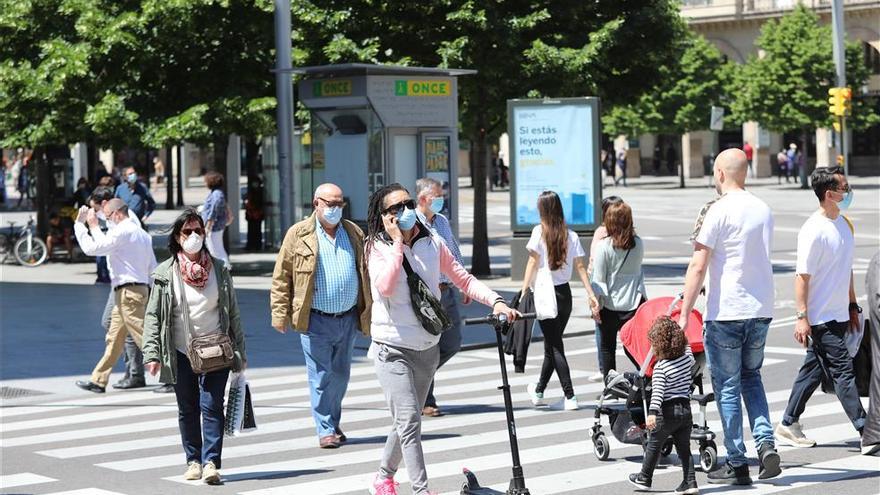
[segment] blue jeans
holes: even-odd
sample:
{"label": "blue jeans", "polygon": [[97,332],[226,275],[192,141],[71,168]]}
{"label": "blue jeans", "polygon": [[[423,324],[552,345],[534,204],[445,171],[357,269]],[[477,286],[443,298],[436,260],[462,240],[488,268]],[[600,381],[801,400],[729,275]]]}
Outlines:
{"label": "blue jeans", "polygon": [[185,354],[177,351],[177,381],[174,386],[178,406],[179,426],[187,463],[194,461],[204,464],[210,461],[219,469],[221,462],[224,428],[224,398],[229,369],[220,370],[205,374],[196,374],[192,369],[189,361]]}
{"label": "blue jeans", "polygon": [[707,321],[704,330],[704,343],[714,391],[725,437],[724,441],[727,452],[727,462],[735,467],[747,464],[742,425],[743,421],[742,406],[743,401],[749,417],[749,423],[756,446],[763,444],[774,445],[773,432],[769,416],[769,409],[760,373],[764,355],[764,349],[771,318],[755,318],[735,321]]}
{"label": "blue jeans", "polygon": [[342,409],[342,402],[349,382],[353,347],[358,330],[358,314],[355,309],[340,318],[325,316],[313,312],[310,315],[308,333],[301,334],[301,344],[305,358],[310,390],[310,401],[318,437],[333,435],[339,427]]}
{"label": "blue jeans", "polygon": [[831,321],[824,324],[811,326],[812,344],[807,350],[806,356],[795,381],[783,419],[789,425],[797,421],[805,409],[806,403],[821,382],[822,374],[826,372],[833,378],[835,392],[848,417],[857,431],[862,431],[865,421],[866,413],[861,403],[856,385],[852,359],[846,349],[845,336],[849,326],[849,321],[843,322]]}
{"label": "blue jeans", "polygon": [[[442,334],[438,345],[440,354],[438,369],[456,354],[460,350],[462,341],[461,326],[461,318],[459,309],[458,294],[458,289],[451,285],[450,287],[441,289],[441,303],[444,310],[450,319],[452,326]],[[436,407],[437,403],[433,393],[434,389],[434,381],[431,381],[425,405],[428,406]]]}

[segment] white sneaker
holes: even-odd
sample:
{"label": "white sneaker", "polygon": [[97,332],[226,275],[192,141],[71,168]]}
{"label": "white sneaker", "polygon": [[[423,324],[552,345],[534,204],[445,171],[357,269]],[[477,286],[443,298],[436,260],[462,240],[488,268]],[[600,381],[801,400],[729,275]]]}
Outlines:
{"label": "white sneaker", "polygon": [[563,406],[564,410],[572,411],[573,410],[578,410],[579,406],[578,401],[576,396],[573,396],[569,399],[564,399]]}
{"label": "white sneaker", "polygon": [[537,387],[537,383],[531,383],[527,385],[527,394],[529,395],[531,402],[534,406],[541,406],[545,405],[544,394],[536,391]]}
{"label": "white sneaker", "polygon": [[785,426],[780,422],[774,430],[774,436],[777,442],[794,447],[812,447],[816,445],[816,441],[806,438],[802,430],[802,426],[797,422],[792,423],[790,426]]}
{"label": "white sneaker", "polygon": [[603,382],[604,378],[604,376],[601,372],[597,372],[597,373],[587,378],[591,382]]}

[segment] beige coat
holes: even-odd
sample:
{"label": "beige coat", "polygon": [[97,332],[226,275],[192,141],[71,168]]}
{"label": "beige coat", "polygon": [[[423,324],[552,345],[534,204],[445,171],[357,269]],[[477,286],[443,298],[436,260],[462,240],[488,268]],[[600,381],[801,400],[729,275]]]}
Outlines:
{"label": "beige coat", "polygon": [[[273,327],[291,327],[300,332],[307,333],[317,270],[318,244],[316,228],[316,217],[313,213],[309,218],[299,222],[289,229],[284,240],[275,265],[270,296],[270,302]],[[355,223],[343,219],[339,226],[344,227],[354,249],[359,281],[359,290],[357,307],[360,323],[360,330],[365,336],[369,336],[372,300],[366,264],[364,260],[364,234]]]}

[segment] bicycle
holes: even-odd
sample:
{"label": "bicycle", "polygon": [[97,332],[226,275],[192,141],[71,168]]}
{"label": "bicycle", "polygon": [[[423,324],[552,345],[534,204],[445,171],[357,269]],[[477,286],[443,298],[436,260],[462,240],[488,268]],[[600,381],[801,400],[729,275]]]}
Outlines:
{"label": "bicycle", "polygon": [[44,263],[48,257],[48,249],[46,243],[41,239],[35,235],[35,222],[31,216],[26,225],[21,227],[16,233],[15,222],[8,222],[9,226],[9,234],[4,233],[0,234],[0,263],[5,263],[11,254],[17,262],[23,266],[30,267],[35,267]]}

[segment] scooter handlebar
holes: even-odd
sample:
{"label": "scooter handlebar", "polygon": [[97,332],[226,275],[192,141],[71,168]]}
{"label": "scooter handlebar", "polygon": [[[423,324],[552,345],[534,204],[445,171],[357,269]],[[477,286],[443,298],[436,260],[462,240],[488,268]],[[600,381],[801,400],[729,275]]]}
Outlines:
{"label": "scooter handlebar", "polygon": [[[492,314],[484,317],[464,319],[464,324],[467,325],[488,324],[495,325],[507,323],[507,317],[503,314],[496,315]],[[522,313],[517,319],[527,320],[536,318],[536,313]]]}

